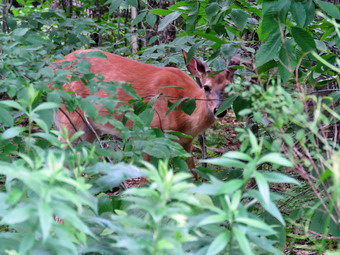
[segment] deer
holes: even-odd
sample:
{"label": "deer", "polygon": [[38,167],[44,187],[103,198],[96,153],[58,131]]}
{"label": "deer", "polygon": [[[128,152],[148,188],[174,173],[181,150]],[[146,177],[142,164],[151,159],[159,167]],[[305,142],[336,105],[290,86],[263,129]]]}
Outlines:
{"label": "deer", "polygon": [[[224,117],[226,111],[216,115],[221,104],[224,90],[233,80],[235,69],[229,66],[240,65],[240,55],[233,57],[226,69],[218,73],[213,73],[209,68],[206,62],[200,60],[195,56],[190,59],[187,52],[182,50],[187,69],[196,79],[196,81],[180,69],[173,67],[160,67],[140,62],[96,49],[89,49],[85,50],[78,50],[67,55],[61,60],[54,62],[57,66],[66,61],[73,63],[80,61],[79,56],[91,63],[90,72],[103,76],[106,82],[114,82],[118,81],[131,84],[136,93],[146,101],[158,93],[162,94],[154,103],[153,108],[155,112],[150,128],[159,128],[163,131],[170,130],[180,132],[187,136],[178,136],[178,142],[188,153],[192,154],[193,140],[212,125],[216,119]],[[59,129],[63,126],[67,129],[69,137],[77,131],[83,131],[82,141],[93,142],[96,138],[96,134],[120,135],[110,123],[100,124],[86,117],[84,112],[79,109],[75,112],[68,112],[62,104],[54,117],[56,125]],[[196,107],[190,116],[179,109],[168,112],[168,100],[176,101],[182,98],[192,98],[196,100]],[[63,84],[62,90],[69,91],[81,97],[86,97],[92,95],[90,91],[80,79]],[[122,89],[118,89],[115,96],[123,103],[127,104],[132,97],[126,93]],[[187,161],[188,167],[196,179],[195,162],[192,156]],[[107,58],[86,57],[86,54],[93,51],[101,51]],[[96,105],[99,115],[103,116],[112,114],[102,106]],[[113,96],[101,89],[93,95],[99,97]],[[131,126],[132,122],[126,124]]]}

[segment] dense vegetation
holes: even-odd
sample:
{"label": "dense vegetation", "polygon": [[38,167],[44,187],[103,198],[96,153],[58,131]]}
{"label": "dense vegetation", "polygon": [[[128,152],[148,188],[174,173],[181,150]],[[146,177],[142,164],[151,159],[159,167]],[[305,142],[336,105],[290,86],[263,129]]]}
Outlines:
{"label": "dense vegetation", "polygon": [[[340,154],[339,150],[340,96],[340,57],[340,10],[338,5],[319,0],[226,1],[220,0],[180,1],[113,0],[103,1],[3,0],[1,5],[0,66],[0,254],[269,254],[297,254],[298,249],[303,254],[337,254],[340,238]],[[149,128],[153,116],[152,101],[145,102],[129,86],[105,82],[90,72],[88,62],[80,61],[74,72],[63,69],[52,70],[53,62],[79,48],[98,48],[157,66],[176,66],[184,70],[185,64],[180,53],[182,49],[207,61],[214,72],[226,69],[226,62],[239,53],[242,60],[236,71],[234,83],[227,87],[221,110],[231,109],[237,121],[237,149],[226,146],[230,128],[228,122],[220,121],[207,134],[208,156],[197,169],[200,181],[193,181],[185,162],[189,156],[176,141],[181,134]],[[57,131],[53,123],[53,114],[63,102],[69,111],[83,110],[88,117],[97,121],[114,123],[121,137],[101,137],[93,144],[85,142],[73,143],[82,133],[69,137],[65,129]],[[117,98],[78,97],[59,89],[67,81],[66,74],[81,80],[94,92],[102,88],[113,94],[121,87],[134,97],[130,105],[117,106]],[[98,116],[95,103],[124,115],[123,121]],[[181,103],[183,112],[193,105],[182,102],[168,107],[174,109]],[[133,120],[133,128],[125,127],[126,120]],[[150,163],[143,161],[145,153],[151,156]],[[131,187],[131,181],[142,187]],[[91,57],[102,57],[98,52]],[[196,158],[203,159],[199,151]]]}

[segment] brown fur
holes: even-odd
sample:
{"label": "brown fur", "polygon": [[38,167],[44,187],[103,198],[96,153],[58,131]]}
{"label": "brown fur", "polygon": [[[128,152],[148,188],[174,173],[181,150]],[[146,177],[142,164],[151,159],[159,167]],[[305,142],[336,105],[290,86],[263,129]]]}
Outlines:
{"label": "brown fur", "polygon": [[[103,52],[107,57],[107,59],[92,58],[84,58],[91,63],[91,72],[103,75],[106,81],[123,81],[131,84],[136,92],[147,101],[161,92],[163,96],[156,100],[153,108],[156,112],[150,127],[157,127],[163,130],[172,130],[181,132],[186,134],[192,136],[192,139],[180,137],[179,142],[190,154],[192,149],[192,140],[202,132],[212,125],[215,119],[214,113],[220,104],[220,95],[226,85],[230,83],[233,71],[225,71],[209,78],[210,70],[201,71],[207,69],[206,64],[193,58],[188,65],[188,70],[200,80],[203,88],[199,87],[195,81],[182,71],[176,68],[168,67],[162,68],[151,65],[138,62],[133,60],[109,53]],[[77,112],[69,112],[62,106],[63,111],[69,116],[77,130],[82,130],[86,133],[82,136],[82,140],[92,142],[96,137],[84,121],[79,114],[84,115],[78,108]],[[184,97],[196,98],[196,108],[192,114],[188,115],[179,110],[173,111],[167,115],[168,106],[167,102],[170,98],[173,103]],[[63,85],[63,90],[70,91],[74,91],[76,95],[83,97],[91,95],[89,89],[84,86],[82,82],[78,80]],[[55,119],[58,126],[63,125],[67,128],[70,136],[75,132],[74,128],[69,121],[63,112],[59,111],[56,114]],[[111,124],[101,125],[90,121],[96,132],[103,133],[115,134],[114,128]],[[55,64],[59,64],[64,61],[78,61],[74,54],[86,53],[99,50],[78,50],[66,56],[64,60],[58,60]],[[131,99],[131,97],[119,89],[116,97],[124,103]],[[94,94],[99,97],[104,97],[111,96],[106,92],[101,90]],[[105,115],[110,113],[101,106],[97,106],[100,115]],[[190,169],[194,168],[194,162],[192,158],[188,162]],[[209,86],[211,90],[208,94],[204,89],[204,86]],[[165,88],[169,86],[181,87],[184,89],[172,88]],[[187,58],[185,51],[183,56]],[[199,69],[197,65],[202,65]]]}

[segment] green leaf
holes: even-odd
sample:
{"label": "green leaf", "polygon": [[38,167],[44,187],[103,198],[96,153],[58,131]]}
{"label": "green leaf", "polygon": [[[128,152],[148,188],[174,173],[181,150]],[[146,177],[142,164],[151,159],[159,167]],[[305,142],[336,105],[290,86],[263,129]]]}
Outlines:
{"label": "green leaf", "polygon": [[249,226],[264,230],[268,232],[272,235],[276,234],[276,233],[273,229],[273,228],[269,226],[269,225],[262,221],[256,219],[241,217],[237,217],[235,221],[239,223],[242,223]]}
{"label": "green leaf", "polygon": [[216,115],[216,116],[225,111],[229,108],[230,108],[233,103],[238,96],[239,95],[233,95],[229,96],[227,99],[226,98],[223,102],[219,107],[218,110],[215,115]]}
{"label": "green leaf", "polygon": [[83,74],[87,74],[92,72],[90,72],[91,64],[90,62],[83,59],[81,59],[76,65],[75,71],[79,72]]}
{"label": "green leaf", "polygon": [[244,11],[239,9],[233,9],[231,13],[231,18],[232,20],[235,24],[237,28],[241,31],[243,31],[244,28],[247,23],[248,17],[248,16],[247,12]]}
{"label": "green leaf", "polygon": [[295,184],[300,186],[301,185],[299,181],[293,178],[288,176],[281,173],[275,172],[262,172],[263,176],[265,177],[268,182],[275,183],[290,183]]}
{"label": "green leaf", "polygon": [[203,218],[204,219],[200,221],[197,225],[198,226],[202,226],[210,224],[221,223],[227,220],[227,218],[226,214],[215,214],[213,215],[207,216]]}
{"label": "green leaf", "polygon": [[339,8],[335,5],[331,3],[318,0],[317,1],[317,2],[321,9],[327,13],[327,15],[328,15],[338,20],[340,20],[340,12]]}
{"label": "green leaf", "polygon": [[258,164],[261,164],[267,162],[274,164],[277,164],[283,166],[289,167],[293,167],[293,164],[282,155],[283,154],[277,153],[269,153],[259,159]]}
{"label": "green leaf", "polygon": [[124,0],[109,0],[104,4],[110,4],[109,11],[110,16],[112,13],[118,9],[123,1]]}
{"label": "green leaf", "polygon": [[12,116],[9,111],[5,109],[0,107],[0,124],[1,122],[6,126],[13,126],[14,122],[14,120]]}
{"label": "green leaf", "polygon": [[214,240],[210,245],[208,250],[206,254],[213,255],[218,254],[226,247],[229,242],[230,238],[230,232],[226,230],[223,231],[225,232],[220,233]]}
{"label": "green leaf", "polygon": [[33,209],[27,206],[17,206],[12,210],[7,213],[6,214],[3,218],[0,223],[3,224],[11,225],[21,223],[25,221],[33,216]]}
{"label": "green leaf", "polygon": [[21,37],[25,35],[29,30],[28,28],[18,28],[13,31],[13,36],[16,36]]}
{"label": "green leaf", "polygon": [[184,101],[188,99],[189,98],[182,98],[178,100],[174,103],[173,103],[169,101],[168,102],[169,109],[167,110],[166,114],[168,114],[173,111],[175,111],[178,106],[179,105]]}
{"label": "green leaf", "polygon": [[41,227],[43,240],[46,241],[49,235],[49,232],[51,228],[52,224],[54,220],[51,207],[47,204],[43,202],[40,202],[38,206],[38,210],[40,225]]}
{"label": "green leaf", "polygon": [[310,1],[303,2],[303,4],[306,14],[306,23],[305,21],[304,27],[307,27],[310,23],[314,21],[315,17],[315,6],[313,1],[312,0],[308,0]]}
{"label": "green leaf", "polygon": [[152,27],[154,26],[157,20],[157,16],[149,12],[146,17],[146,22]]}
{"label": "green leaf", "polygon": [[251,146],[252,152],[255,153],[260,153],[261,149],[259,144],[258,143],[257,139],[250,129],[248,131],[249,139]]}
{"label": "green leaf", "polygon": [[80,109],[84,111],[88,117],[93,118],[97,117],[98,115],[98,111],[94,103],[95,102],[93,102],[87,98],[82,98],[80,101]]}
{"label": "green leaf", "polygon": [[181,104],[181,110],[185,113],[189,115],[191,115],[194,111],[196,108],[196,99],[191,98],[186,100]]}
{"label": "green leaf", "polygon": [[14,126],[16,127],[12,127],[6,130],[1,136],[2,139],[8,139],[18,136],[19,134],[27,129],[28,128],[24,127]]}
{"label": "green leaf", "polygon": [[[19,201],[23,195],[23,191],[22,191],[18,189],[15,189],[11,190],[8,194],[8,196],[6,200],[6,203],[10,205],[13,205],[19,202]],[[1,208],[0,210],[1,212]]]}
{"label": "green leaf", "polygon": [[16,109],[24,113],[25,113],[25,109],[18,103],[14,101],[10,100],[3,100],[5,101],[0,101],[0,104],[4,104],[5,105]]}
{"label": "green leaf", "polygon": [[257,52],[256,55],[256,60],[255,62],[257,67],[258,67],[275,58],[278,56],[279,50],[282,44],[281,36],[280,32],[276,32],[271,35],[264,44],[262,44],[260,48]]}
{"label": "green leaf", "polygon": [[245,235],[239,228],[235,227],[232,230],[233,234],[235,237],[238,243],[240,248],[245,255],[250,255],[254,254],[251,249],[250,244],[246,236]]}
{"label": "green leaf", "polygon": [[207,16],[211,21],[212,19],[211,17],[215,16],[219,11],[221,9],[220,5],[216,2],[214,2],[210,3],[205,9],[205,13],[206,12]]}
{"label": "green leaf", "polygon": [[138,0],[126,0],[126,2],[127,4],[136,8],[138,8]]}
{"label": "green leaf", "polygon": [[42,75],[46,77],[51,78],[54,76],[54,72],[52,68],[48,67],[45,67],[43,68],[39,71]]}
{"label": "green leaf", "polygon": [[92,51],[85,53],[85,57],[88,58],[92,58],[107,59],[107,55],[101,51],[97,50],[99,51]]}
{"label": "green leaf", "polygon": [[36,112],[44,110],[53,109],[59,108],[59,104],[51,102],[45,102],[39,105],[35,108],[34,108],[33,112]]}
{"label": "green leaf", "polygon": [[238,159],[241,160],[250,161],[253,159],[250,156],[242,152],[236,151],[230,151],[228,152],[223,154],[222,157]]}
{"label": "green leaf", "polygon": [[259,201],[264,209],[270,214],[274,217],[283,225],[285,225],[285,222],[280,212],[275,204],[271,200],[268,204],[263,201],[263,198],[259,192],[260,191],[254,190],[251,190],[247,191],[247,196],[253,197]]}
{"label": "green leaf", "polygon": [[152,13],[156,15],[159,15],[164,16],[168,15],[172,13],[171,10],[161,9],[153,9],[149,11],[151,12],[149,13]]}
{"label": "green leaf", "polygon": [[225,41],[218,37],[212,34],[211,34],[197,31],[193,33],[204,38],[213,42],[215,42],[222,45],[223,43],[224,45]]}
{"label": "green leaf", "polygon": [[176,11],[172,13],[163,18],[160,23],[158,27],[158,31],[161,31],[165,29],[167,25],[168,25],[182,15],[181,14],[181,13],[177,11]]}
{"label": "green leaf", "polygon": [[291,29],[291,33],[293,37],[296,42],[301,48],[302,50],[306,52],[310,51],[315,50],[316,46],[315,42],[313,38],[308,32],[301,28],[297,27],[292,27]]}
{"label": "green leaf", "polygon": [[292,14],[292,16],[298,27],[304,27],[304,25],[306,21],[306,12],[304,7],[301,1],[293,0],[291,4],[290,10]]}
{"label": "green leaf", "polygon": [[229,167],[244,168],[246,164],[241,161],[234,159],[233,159],[222,157],[219,158],[214,158],[210,159],[200,160],[200,162],[202,162],[206,163],[220,166]]}
{"label": "green leaf", "polygon": [[269,204],[270,200],[270,195],[269,186],[267,181],[263,175],[260,172],[256,171],[254,175],[255,175],[255,179],[260,193],[262,197],[264,202],[267,204]]}
{"label": "green leaf", "polygon": [[134,26],[140,23],[145,17],[147,13],[146,11],[139,13],[136,17],[132,22],[133,27]]}

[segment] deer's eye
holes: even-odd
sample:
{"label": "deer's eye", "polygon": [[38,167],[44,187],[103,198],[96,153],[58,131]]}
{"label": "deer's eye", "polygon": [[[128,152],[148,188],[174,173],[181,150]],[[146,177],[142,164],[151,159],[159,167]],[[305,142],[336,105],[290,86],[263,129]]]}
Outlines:
{"label": "deer's eye", "polygon": [[210,92],[211,90],[211,88],[210,87],[205,85],[206,86],[203,86],[204,91],[206,92]]}

